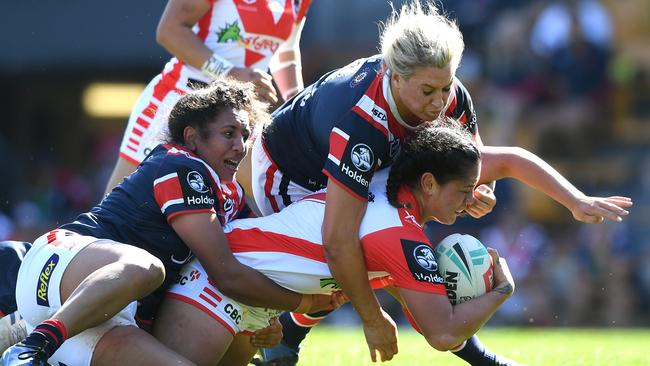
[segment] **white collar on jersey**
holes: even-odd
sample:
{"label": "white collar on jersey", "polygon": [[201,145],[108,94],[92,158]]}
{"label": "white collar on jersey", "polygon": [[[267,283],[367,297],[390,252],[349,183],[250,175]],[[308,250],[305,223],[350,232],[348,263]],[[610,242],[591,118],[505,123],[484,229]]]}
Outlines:
{"label": "white collar on jersey", "polygon": [[391,69],[386,68],[382,82],[383,93],[389,106],[391,112],[395,117],[399,124],[411,131],[415,131],[418,127],[413,127],[406,123],[399,113],[397,106],[393,97],[392,92],[390,85],[390,79]]}

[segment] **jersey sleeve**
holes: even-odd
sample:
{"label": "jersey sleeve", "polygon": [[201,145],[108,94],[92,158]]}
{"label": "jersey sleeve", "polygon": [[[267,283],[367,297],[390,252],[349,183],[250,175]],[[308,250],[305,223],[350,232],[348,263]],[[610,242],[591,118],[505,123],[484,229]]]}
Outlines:
{"label": "jersey sleeve", "polygon": [[328,155],[322,171],[330,179],[345,189],[355,197],[363,201],[367,201],[369,183],[375,171],[383,162],[388,160],[388,144],[386,135],[351,109],[332,129],[329,136],[329,146]]}
{"label": "jersey sleeve", "polygon": [[361,240],[367,266],[369,271],[381,271],[388,272],[393,281],[395,286],[423,292],[438,294],[447,296],[443,277],[439,274],[437,262],[432,248],[423,232],[415,227],[391,227],[366,235]]}
{"label": "jersey sleeve", "polygon": [[164,217],[169,222],[171,218],[184,213],[207,212],[216,213],[215,207],[217,190],[213,178],[202,162],[178,156],[168,156],[162,164],[153,183],[154,198]]}
{"label": "jersey sleeve", "polygon": [[474,136],[478,135],[478,129],[477,118],[472,99],[469,93],[465,87],[460,81],[459,79],[455,78],[453,87],[454,91],[454,95],[451,104],[447,111],[446,115],[460,121],[470,133]]}

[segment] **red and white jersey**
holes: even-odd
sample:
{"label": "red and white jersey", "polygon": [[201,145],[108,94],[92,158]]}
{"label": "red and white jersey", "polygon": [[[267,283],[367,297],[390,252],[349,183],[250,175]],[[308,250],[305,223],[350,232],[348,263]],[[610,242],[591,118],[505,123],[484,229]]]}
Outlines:
{"label": "red and white jersey", "polygon": [[[210,50],[229,61],[237,67],[257,68],[267,70],[272,57],[284,42],[291,38],[295,33],[300,31],[299,23],[303,20],[311,0],[208,0],[212,6],[193,28],[194,32]],[[174,57],[166,64],[162,74],[164,82],[181,90],[188,90],[187,84],[189,79],[210,82],[211,80],[199,70]]]}
{"label": "red and white jersey", "polygon": [[[325,193],[319,192],[308,196],[277,213],[261,218],[237,220],[227,224],[224,228],[233,253],[239,261],[261,272],[283,287],[301,293],[327,293],[339,288],[329,270],[323,250],[321,230],[325,205]],[[364,253],[369,279],[390,276],[395,286],[421,291],[446,295],[443,278],[438,272],[432,247],[418,222],[417,210],[403,208],[397,209],[389,204],[385,193],[388,169],[376,173],[370,186],[369,201],[360,229],[360,240]],[[417,204],[410,191],[402,190],[400,199],[411,203],[414,208]]]}

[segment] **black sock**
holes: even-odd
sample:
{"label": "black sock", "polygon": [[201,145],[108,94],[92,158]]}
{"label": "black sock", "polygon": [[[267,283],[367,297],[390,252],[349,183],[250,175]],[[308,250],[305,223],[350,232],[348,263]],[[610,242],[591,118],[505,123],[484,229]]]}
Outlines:
{"label": "black sock", "polygon": [[51,357],[66,339],[67,337],[67,332],[63,323],[55,319],[48,319],[38,325],[27,337],[22,343],[43,349],[47,357],[47,358]]}
{"label": "black sock", "polygon": [[497,355],[485,348],[476,335],[475,335],[468,339],[462,349],[452,352],[457,356],[464,360],[473,366],[496,366]]}
{"label": "black sock", "polygon": [[[297,351],[299,350],[300,343],[304,340],[306,336],[310,331],[312,327],[311,326],[307,327],[302,326],[296,323],[291,316],[291,312],[285,312],[280,315],[279,320],[283,327],[283,336],[282,343],[291,348]],[[323,318],[332,311],[323,311],[321,312],[313,313],[308,315],[313,318]]]}

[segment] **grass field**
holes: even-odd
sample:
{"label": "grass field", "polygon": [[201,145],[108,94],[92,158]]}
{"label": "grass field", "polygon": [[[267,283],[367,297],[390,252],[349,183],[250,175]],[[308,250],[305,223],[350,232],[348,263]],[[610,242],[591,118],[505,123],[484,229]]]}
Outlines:
{"label": "grass field", "polygon": [[[488,347],[496,352],[528,365],[650,365],[650,329],[611,330],[603,329],[571,329],[549,328],[544,329],[488,328],[478,333],[481,339]],[[361,328],[339,328],[320,326],[313,329],[305,343],[299,364],[305,366],[372,365]],[[406,328],[400,328],[399,343],[400,352],[393,360],[383,364],[388,365],[419,366],[468,365],[448,352],[439,352],[430,347],[422,336]]]}

